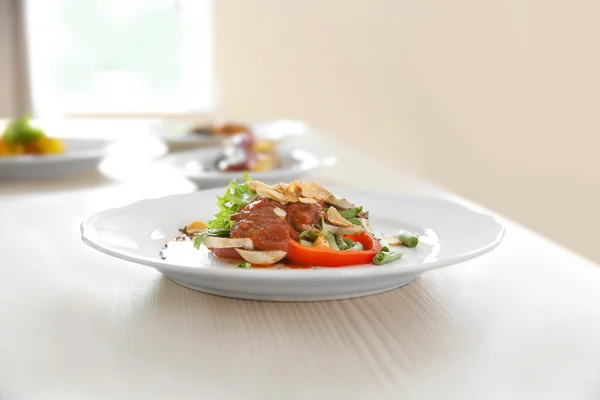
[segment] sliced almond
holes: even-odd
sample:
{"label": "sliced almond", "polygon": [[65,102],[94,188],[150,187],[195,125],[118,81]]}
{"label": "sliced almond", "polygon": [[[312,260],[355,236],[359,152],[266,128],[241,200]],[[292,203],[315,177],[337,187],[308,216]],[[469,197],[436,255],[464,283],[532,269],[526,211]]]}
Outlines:
{"label": "sliced almond", "polygon": [[239,248],[252,249],[254,248],[252,240],[248,238],[227,238],[211,237],[207,237],[203,240],[202,244],[209,248]]}
{"label": "sliced almond", "polygon": [[278,192],[274,190],[268,185],[262,182],[258,181],[248,181],[248,187],[256,192],[259,196],[264,197],[270,198],[284,204],[288,202],[283,194]]}
{"label": "sliced almond", "polygon": [[255,251],[251,250],[235,249],[238,253],[243,259],[252,264],[259,265],[268,265],[276,263],[282,259],[287,255],[286,251],[273,250],[267,251]]}
{"label": "sliced almond", "polygon": [[277,184],[273,186],[272,185],[272,189],[278,192],[283,193],[284,193],[286,188],[287,188],[288,184],[286,183],[281,183],[281,182]]}
{"label": "sliced almond", "polygon": [[315,204],[319,201],[325,200],[331,197],[330,192],[321,186],[315,183],[307,184],[301,181],[296,180],[289,184],[280,183],[271,187],[271,186],[259,181],[252,181],[248,182],[248,186],[260,196],[270,198],[283,204],[299,201],[308,204]]}
{"label": "sliced almond", "polygon": [[402,245],[402,243],[398,238],[397,236],[393,236],[391,237],[387,237],[383,239],[390,245],[393,246],[398,246]]}
{"label": "sliced almond", "polygon": [[306,204],[316,204],[317,202],[318,201],[312,198],[299,197],[298,200],[300,202]]}
{"label": "sliced almond", "polygon": [[317,193],[311,197],[315,198],[315,199],[323,201],[329,198],[331,195],[330,191],[319,185],[315,183],[311,183],[310,185],[316,192]]}
{"label": "sliced almond", "polygon": [[302,196],[309,198],[312,198],[317,195],[317,190],[304,182],[297,180],[296,180],[291,183],[293,184],[300,188]]}
{"label": "sliced almond", "polygon": [[275,207],[273,210],[276,215],[282,219],[285,219],[287,212],[284,210],[278,207]]}
{"label": "sliced almond", "polygon": [[334,206],[328,208],[327,215],[327,219],[331,224],[342,227],[349,227],[353,225],[353,224],[344,218]]}
{"label": "sliced almond", "polygon": [[286,187],[284,194],[287,201],[292,202],[298,202],[298,198],[302,191],[301,187],[297,185],[294,182]]}

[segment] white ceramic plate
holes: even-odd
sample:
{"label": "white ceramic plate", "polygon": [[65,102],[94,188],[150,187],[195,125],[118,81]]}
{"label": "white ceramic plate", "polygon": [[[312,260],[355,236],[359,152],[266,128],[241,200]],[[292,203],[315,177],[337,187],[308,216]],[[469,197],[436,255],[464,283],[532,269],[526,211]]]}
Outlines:
{"label": "white ceramic plate", "polygon": [[175,282],[193,289],[213,294],[237,298],[279,301],[312,301],[351,298],[384,292],[407,284],[426,271],[477,257],[495,248],[503,238],[504,229],[493,217],[481,214],[454,203],[434,198],[394,197],[361,190],[335,189],[335,193],[370,210],[370,218],[375,231],[391,235],[402,228],[422,235],[416,249],[401,248],[405,255],[402,259],[388,264],[333,268],[290,269],[280,266],[268,269],[239,269],[235,263],[215,257],[204,248],[197,252],[189,242],[173,254],[169,251],[165,260],[161,258],[161,250],[167,241],[179,234],[178,230],[195,220],[209,220],[216,211],[215,196],[223,193],[224,189],[214,189],[137,202],[130,205],[97,213],[81,224],[82,239],[92,247],[118,258],[153,267]]}
{"label": "white ceramic plate", "polygon": [[62,139],[67,150],[63,154],[14,156],[0,157],[0,179],[21,179],[54,178],[63,177],[86,172],[96,169],[99,163],[106,154],[108,141],[96,139]]}
{"label": "white ceramic plate", "polygon": [[[243,182],[244,172],[224,172],[215,169],[216,160],[221,156],[223,150],[219,147],[177,153],[169,156],[159,162],[164,166],[185,177],[202,189],[225,186],[233,179]],[[253,179],[268,183],[288,182],[296,179],[300,179],[315,171],[335,164],[336,158],[319,149],[309,150],[294,146],[279,146],[278,151],[283,164],[278,168],[262,172],[251,172],[250,174]]]}
{"label": "white ceramic plate", "polygon": [[[164,121],[152,127],[152,131],[167,145],[170,151],[180,151],[196,147],[204,147],[217,146],[222,143],[223,137],[215,136],[207,134],[197,134],[189,132],[192,127],[191,122],[179,121]],[[308,135],[314,131],[308,125],[300,121],[290,120],[275,120],[251,124],[250,125],[257,138],[280,141],[288,137],[294,137]]]}

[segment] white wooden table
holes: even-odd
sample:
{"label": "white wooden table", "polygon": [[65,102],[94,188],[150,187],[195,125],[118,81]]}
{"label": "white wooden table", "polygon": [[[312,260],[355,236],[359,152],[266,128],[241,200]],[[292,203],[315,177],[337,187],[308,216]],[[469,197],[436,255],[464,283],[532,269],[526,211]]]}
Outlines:
{"label": "white wooden table", "polygon": [[[402,398],[435,399],[600,399],[600,269],[596,265],[514,223],[501,219],[508,231],[500,248],[478,259],[428,273],[407,286],[383,294],[351,300],[313,303],[275,303],[233,300],[191,291],[166,279],[152,269],[115,259],[87,247],[80,240],[79,223],[92,212],[146,198],[195,190],[185,179],[140,167],[122,181],[112,181],[96,173],[67,181],[12,183],[0,183],[0,399],[398,399]],[[388,169],[382,160],[369,160],[366,168],[344,160],[338,168],[315,175],[314,180],[330,186],[387,187],[391,192],[431,195],[463,200],[419,180]],[[347,160],[357,155],[346,149]]]}

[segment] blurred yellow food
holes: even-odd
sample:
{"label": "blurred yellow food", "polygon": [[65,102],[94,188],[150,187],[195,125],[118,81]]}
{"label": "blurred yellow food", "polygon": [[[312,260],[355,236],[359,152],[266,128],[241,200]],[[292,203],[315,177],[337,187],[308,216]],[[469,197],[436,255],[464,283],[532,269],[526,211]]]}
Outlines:
{"label": "blurred yellow food", "polygon": [[259,153],[267,153],[275,150],[275,145],[276,145],[275,141],[269,140],[263,140],[256,142],[253,147],[254,151],[258,152]]}
{"label": "blurred yellow food", "polygon": [[63,142],[59,139],[47,137],[45,132],[39,127],[32,123],[30,116],[26,114],[19,118],[9,122],[0,136],[0,156],[35,155],[40,155],[62,153],[65,151]]}
{"label": "blurred yellow food", "polygon": [[252,172],[261,172],[270,170],[279,167],[280,159],[276,151],[276,142],[271,140],[261,140],[256,142],[253,146],[253,150],[257,153],[257,162],[251,169]]}
{"label": "blurred yellow food", "polygon": [[51,138],[44,136],[28,142],[26,145],[17,143],[9,144],[0,138],[0,156],[34,155],[54,154],[63,153],[65,150],[64,143],[59,138]]}
{"label": "blurred yellow food", "polygon": [[52,154],[63,153],[65,150],[62,140],[55,138],[43,137],[38,139],[32,143],[36,152],[33,154]]}
{"label": "blurred yellow food", "polygon": [[278,167],[280,161],[278,156],[274,153],[270,154],[259,154],[256,164],[251,168],[251,172],[261,172],[270,170]]}
{"label": "blurred yellow food", "polygon": [[25,153],[25,146],[24,146],[20,144],[15,144],[9,145],[4,141],[0,138],[0,156],[6,156],[21,155]]}

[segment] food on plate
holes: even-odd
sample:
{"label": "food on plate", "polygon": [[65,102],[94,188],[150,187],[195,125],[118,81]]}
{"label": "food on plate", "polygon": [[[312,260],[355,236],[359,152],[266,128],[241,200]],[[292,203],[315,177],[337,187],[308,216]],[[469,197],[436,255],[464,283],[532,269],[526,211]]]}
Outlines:
{"label": "food on plate", "polygon": [[24,116],[9,123],[0,137],[0,156],[35,155],[40,155],[62,153],[65,151],[64,144],[60,139],[48,137],[42,129],[32,125],[29,115]]}
{"label": "food on plate", "polygon": [[253,172],[267,171],[281,166],[281,160],[276,150],[276,142],[272,140],[261,139],[257,138],[250,126],[237,122],[228,122],[221,124],[215,124],[207,126],[197,126],[190,131],[195,134],[206,134],[224,137],[223,146],[223,151],[220,158],[216,161],[216,167],[219,171],[232,172],[248,171]]}
{"label": "food on plate", "polygon": [[390,246],[406,245],[414,248],[418,242],[417,236],[403,230],[393,237],[394,244],[374,234],[369,221],[369,212],[345,199],[340,198],[318,184],[295,181],[271,186],[259,181],[251,180],[246,174],[246,181],[238,184],[234,179],[228,186],[223,196],[217,196],[219,211],[211,221],[204,225],[197,221],[182,230],[185,234],[194,236],[194,246],[198,249],[202,246],[207,247],[215,256],[242,259],[239,268],[249,268],[253,265],[258,266],[273,265],[283,260],[293,265],[308,265],[324,267],[337,267],[364,264],[383,264],[402,258],[402,252],[391,250]]}
{"label": "food on plate", "polygon": [[252,133],[251,129],[248,125],[238,122],[227,122],[222,124],[202,125],[193,127],[190,131],[191,133],[200,134],[204,134],[219,135],[224,136],[237,134],[242,133]]}
{"label": "food on plate", "polygon": [[224,149],[221,157],[217,162],[217,168],[221,171],[247,171],[254,172],[267,171],[276,168],[280,166],[280,158],[276,150],[276,145],[274,141],[266,140],[257,140],[252,134],[242,133],[233,136],[224,142]]}

